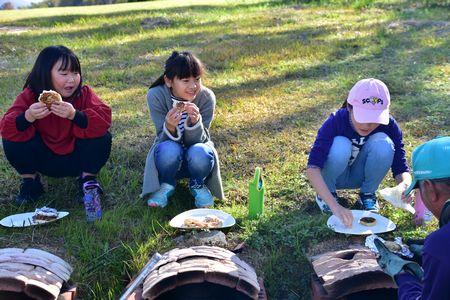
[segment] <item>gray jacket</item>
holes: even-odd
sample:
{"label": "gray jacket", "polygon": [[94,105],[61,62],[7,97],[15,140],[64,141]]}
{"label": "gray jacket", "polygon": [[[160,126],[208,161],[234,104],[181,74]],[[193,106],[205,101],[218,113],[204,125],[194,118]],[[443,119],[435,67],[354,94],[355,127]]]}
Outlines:
{"label": "gray jacket", "polygon": [[213,149],[215,160],[214,168],[205,183],[215,197],[221,199],[225,198],[223,192],[218,155],[210,138],[209,133],[209,128],[213,119],[216,101],[215,95],[210,89],[203,87],[193,102],[199,109],[201,117],[200,121],[191,127],[186,124],[184,133],[174,138],[165,126],[165,118],[167,113],[173,106],[171,98],[170,91],[166,85],[161,85],[148,90],[147,101],[150,112],[150,115],[156,130],[156,138],[148,153],[144,173],[143,187],[141,197],[156,191],[160,188],[158,173],[155,163],[154,157],[154,153],[157,144],[166,140],[180,141],[181,137],[184,145],[188,147],[196,143],[205,143]]}

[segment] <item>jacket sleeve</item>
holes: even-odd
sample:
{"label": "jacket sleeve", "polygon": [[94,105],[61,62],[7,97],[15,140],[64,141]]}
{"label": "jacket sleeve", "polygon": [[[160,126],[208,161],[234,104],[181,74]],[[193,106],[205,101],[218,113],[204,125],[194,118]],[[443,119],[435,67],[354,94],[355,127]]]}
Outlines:
{"label": "jacket sleeve", "polygon": [[201,102],[202,103],[199,108],[200,114],[200,119],[195,125],[191,126],[186,125],[183,137],[184,139],[184,145],[188,146],[188,147],[196,143],[204,143],[210,139],[209,133],[209,129],[214,116],[216,100],[214,93],[208,89],[204,89],[206,100]]}
{"label": "jacket sleeve", "polygon": [[403,274],[395,276],[395,280],[398,286],[398,290],[399,300],[421,299],[424,300],[443,299],[447,299],[449,291],[448,283],[448,279],[450,276],[450,268],[446,262],[443,262],[433,256],[424,254],[423,264],[424,270],[424,277],[422,281],[410,274]]}
{"label": "jacket sleeve", "polygon": [[0,133],[1,137],[7,140],[14,142],[21,142],[26,141],[32,138],[35,134],[36,130],[33,125],[25,126],[25,130],[19,130],[17,123],[17,118],[21,119],[23,115],[30,105],[34,102],[33,95],[29,89],[27,89],[17,96],[17,97],[10,108],[9,108],[0,121]]}
{"label": "jacket sleeve", "polygon": [[393,161],[391,169],[393,174],[394,179],[398,175],[405,172],[410,172],[407,164],[406,155],[404,148],[403,138],[403,134],[400,128],[395,120],[392,120],[392,138],[394,145],[394,149],[395,149]]}
{"label": "jacket sleeve", "polygon": [[316,138],[309,155],[307,167],[316,167],[323,168],[327,158],[335,136],[337,135],[336,122],[337,114],[331,114],[318,131]]}
{"label": "jacket sleeve", "polygon": [[82,90],[81,100],[82,106],[77,109],[87,117],[87,126],[83,128],[78,126],[75,122],[73,128],[73,133],[75,137],[82,139],[94,138],[99,137],[105,135],[108,130],[111,126],[112,119],[112,115],[111,108],[101,101],[101,99],[94,93],[90,87],[86,86]]}
{"label": "jacket sleeve", "polygon": [[177,136],[173,136],[170,132],[165,125],[165,119],[168,111],[164,104],[165,103],[165,99],[164,95],[159,87],[149,89],[147,96],[147,103],[149,108],[151,120],[152,120],[159,140],[164,141],[169,139],[178,142],[182,137],[177,126]]}

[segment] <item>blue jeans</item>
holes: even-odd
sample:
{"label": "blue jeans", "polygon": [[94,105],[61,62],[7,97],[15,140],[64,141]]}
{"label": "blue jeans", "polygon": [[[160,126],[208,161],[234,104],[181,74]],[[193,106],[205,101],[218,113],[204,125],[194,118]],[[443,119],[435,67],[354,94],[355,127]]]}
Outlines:
{"label": "blue jeans", "polygon": [[158,170],[160,183],[167,183],[173,186],[176,186],[176,179],[189,178],[190,182],[189,184],[191,188],[202,187],[206,178],[209,176],[214,166],[215,161],[213,149],[204,143],[198,143],[186,148],[179,143],[169,140],[157,144],[155,151],[155,162],[157,170]]}
{"label": "blue jeans", "polygon": [[349,166],[349,162],[352,151],[352,143],[348,138],[341,136],[335,137],[326,162],[321,171],[322,176],[330,192],[334,192],[338,189],[353,189],[360,188],[360,193],[375,193],[379,185],[387,173],[392,164],[394,155],[394,145],[391,139],[384,133],[381,132],[371,135],[362,147],[353,163]]}

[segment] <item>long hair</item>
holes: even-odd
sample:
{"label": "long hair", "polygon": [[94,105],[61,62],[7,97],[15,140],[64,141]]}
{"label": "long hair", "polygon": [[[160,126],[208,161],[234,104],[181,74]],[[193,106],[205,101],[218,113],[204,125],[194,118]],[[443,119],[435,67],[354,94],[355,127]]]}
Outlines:
{"label": "long hair", "polygon": [[74,93],[74,96],[78,96],[81,91],[82,82],[81,67],[78,57],[68,48],[64,46],[50,46],[45,48],[40,52],[32,69],[26,79],[23,89],[30,88],[37,96],[44,90],[54,89],[51,76],[51,71],[54,65],[61,59],[61,65],[59,70],[67,70],[71,72],[78,72],[80,75],[80,83]]}
{"label": "long hair", "polygon": [[174,51],[169,58],[165,62],[164,72],[156,81],[151,84],[150,88],[165,84],[164,77],[165,76],[172,81],[176,76],[180,79],[191,77],[198,77],[204,75],[204,67],[200,60],[190,52],[187,51],[181,52]]}

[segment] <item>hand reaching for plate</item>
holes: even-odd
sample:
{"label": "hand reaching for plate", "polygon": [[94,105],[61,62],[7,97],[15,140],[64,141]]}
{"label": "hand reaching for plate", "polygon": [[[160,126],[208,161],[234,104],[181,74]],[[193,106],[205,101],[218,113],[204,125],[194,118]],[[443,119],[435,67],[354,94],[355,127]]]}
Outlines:
{"label": "hand reaching for plate", "polygon": [[351,211],[351,210],[345,208],[337,203],[335,203],[337,204],[330,207],[330,208],[335,216],[347,227],[350,228],[352,227],[353,219],[353,215]]}

